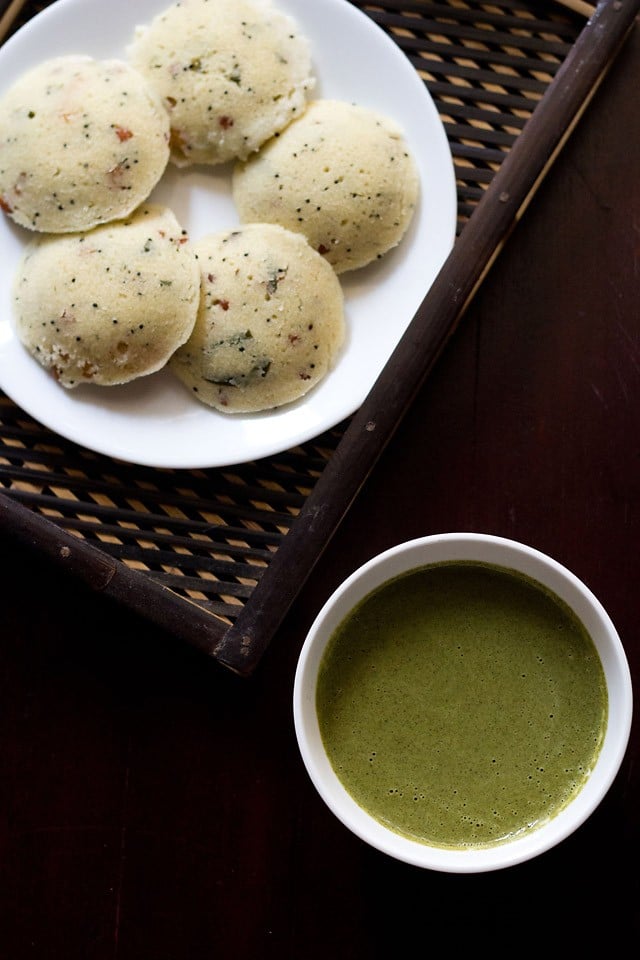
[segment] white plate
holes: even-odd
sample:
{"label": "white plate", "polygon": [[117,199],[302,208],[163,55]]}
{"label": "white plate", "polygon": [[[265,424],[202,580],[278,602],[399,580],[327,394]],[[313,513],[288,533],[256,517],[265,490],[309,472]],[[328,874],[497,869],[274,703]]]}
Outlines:
{"label": "white plate", "polygon": [[[70,392],[61,387],[24,350],[13,332],[11,287],[19,259],[31,234],[0,216],[0,387],[17,405],[54,432],[94,451],[141,465],[172,468],[217,467],[273,455],[321,434],[352,414],[361,405],[436,276],[455,240],[457,187],[447,138],[431,97],[419,75],[395,42],[366,15],[345,0],[275,0],[279,8],[293,16],[311,43],[317,85],[312,96],[349,100],[388,114],[403,127],[420,172],[422,194],[419,208],[401,244],[375,265],[341,276],[345,297],[348,339],[332,372],[303,399],[276,411],[249,415],[225,415],[200,404],[168,370],[119,387],[82,386]],[[167,0],[59,0],[24,25],[0,50],[0,96],[25,69],[53,56],[81,52],[96,57],[125,57],[135,29],[170,4]],[[191,168],[179,172],[171,166],[150,198],[170,205],[192,239],[239,223],[230,191],[229,168]]]}

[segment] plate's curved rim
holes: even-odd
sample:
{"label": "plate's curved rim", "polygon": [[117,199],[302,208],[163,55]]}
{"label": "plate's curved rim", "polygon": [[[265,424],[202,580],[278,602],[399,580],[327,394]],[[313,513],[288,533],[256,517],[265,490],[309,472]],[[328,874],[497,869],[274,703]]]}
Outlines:
{"label": "plate's curved rim", "polygon": [[[360,390],[354,392],[350,403],[344,403],[338,414],[308,420],[301,414],[310,409],[318,388],[300,400],[279,410],[244,416],[233,415],[234,429],[244,421],[257,426],[253,436],[242,453],[242,443],[228,454],[190,449],[188,455],[182,446],[169,449],[147,451],[139,447],[132,449],[131,442],[122,443],[116,433],[101,432],[102,422],[91,423],[83,419],[82,414],[67,417],[41,403],[36,392],[25,395],[24,390],[7,388],[2,376],[2,362],[0,356],[0,387],[22,408],[44,426],[64,438],[96,453],[141,466],[164,469],[196,469],[219,468],[273,456],[312,440],[351,416],[365,399],[380,371],[366,381]],[[454,244],[457,221],[457,192],[454,168],[447,137],[434,103],[420,76],[395,41],[359,8],[344,0],[322,0],[322,16],[326,21],[329,11],[348,18],[350,28],[365,28],[372,42],[396,63],[403,84],[413,85],[413,92],[425,110],[430,111],[434,137],[440,141],[435,145],[447,160],[447,175],[438,186],[447,215],[440,218],[448,221],[449,234],[441,237],[440,268]],[[50,29],[49,20],[55,20],[62,10],[66,16],[78,6],[86,16],[88,5],[100,10],[99,0],[57,0],[53,4],[36,14],[0,48],[0,81],[4,59],[26,44],[34,31]],[[145,22],[153,11],[157,12],[169,5],[169,0],[143,0],[136,8],[129,21]],[[305,10],[308,15],[312,9],[304,0],[276,0],[277,6],[295,17]],[[285,433],[263,430],[265,420],[273,424],[284,415],[292,414]],[[350,283],[358,284],[371,268],[341,276],[347,297]],[[206,408],[202,412],[199,402],[188,396],[190,403],[198,404],[198,415],[208,419],[218,416],[229,422],[229,416]],[[12,323],[0,317],[0,355],[8,333],[2,334],[2,327]],[[385,360],[390,356],[413,316],[409,316]],[[426,294],[437,273],[437,269],[422,291],[421,297]],[[153,376],[155,384],[168,373],[163,371]],[[123,386],[144,393],[137,384]],[[50,376],[40,368],[36,375]],[[309,40],[314,51],[314,37],[310,34]],[[75,413],[82,409],[82,404],[77,404]],[[40,53],[32,62],[44,57]],[[388,260],[397,253],[392,251]]]}

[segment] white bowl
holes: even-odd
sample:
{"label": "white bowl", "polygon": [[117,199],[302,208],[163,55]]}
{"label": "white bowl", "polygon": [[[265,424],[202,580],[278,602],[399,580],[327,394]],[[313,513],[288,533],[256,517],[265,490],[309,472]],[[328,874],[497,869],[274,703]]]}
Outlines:
{"label": "white bowl", "polygon": [[[425,537],[397,545],[364,564],[336,589],[316,617],[301,651],[295,677],[293,701],[295,730],[301,755],[309,775],[322,799],[343,824],[361,839],[387,855],[415,866],[446,872],[475,873],[501,869],[533,858],[561,842],[579,827],[597,807],[609,789],[621,765],[629,739],[632,714],[632,686],[625,652],[613,623],[593,593],[567,569],[543,553],[515,541],[489,535],[469,533],[451,533]],[[482,562],[517,571],[549,589],[575,612],[594,642],[603,667],[608,694],[608,715],[604,739],[594,767],[582,787],[565,807],[545,823],[510,840],[492,845],[452,849],[434,846],[398,834],[366,812],[347,792],[334,770],[323,745],[316,709],[316,686],[318,671],[326,645],[337,627],[361,599],[392,578],[427,564],[461,560]]]}

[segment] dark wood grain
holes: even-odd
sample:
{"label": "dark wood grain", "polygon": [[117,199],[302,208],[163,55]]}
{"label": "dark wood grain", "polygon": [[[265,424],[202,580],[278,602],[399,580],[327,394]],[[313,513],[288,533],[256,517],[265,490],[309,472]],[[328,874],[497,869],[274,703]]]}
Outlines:
{"label": "dark wood grain", "polygon": [[637,27],[445,349],[287,615],[254,676],[241,680],[144,617],[95,592],[25,544],[2,538],[0,653],[0,954],[8,960],[327,960],[379,959],[432,952],[442,942],[454,956],[531,954],[591,956],[600,939],[608,956],[626,957],[640,936],[640,734],[636,720],[621,773],[601,807],[571,838],[536,861],[494,874],[466,877],[418,871],[368,849],[333,819],[313,790],[296,750],[290,702],[296,658],[307,628],[327,595],[355,566],[397,541],[432,532],[467,529],[511,536],[549,552],[586,581],[606,606],[624,639],[636,688],[640,674],[638,591],[640,524],[640,175],[640,34]]}

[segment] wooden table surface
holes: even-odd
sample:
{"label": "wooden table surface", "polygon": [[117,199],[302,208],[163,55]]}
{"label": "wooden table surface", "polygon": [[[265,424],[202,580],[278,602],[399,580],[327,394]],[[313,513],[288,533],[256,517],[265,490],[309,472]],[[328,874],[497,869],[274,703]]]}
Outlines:
{"label": "wooden table surface", "polygon": [[639,591],[640,481],[640,33],[637,26],[478,294],[420,395],[323,556],[253,677],[241,680],[151,625],[62,575],[40,556],[2,541],[0,673],[0,957],[57,960],[155,960],[385,958],[447,950],[457,957],[483,950],[517,956],[525,946],[552,956],[576,952],[605,938],[608,956],[622,956],[640,932],[640,732],[636,720],[621,773],[600,807],[575,834],[537,860],[488,875],[458,876],[410,868],[366,847],[335,820],[314,791],[298,754],[292,720],[292,687],[297,655],[313,616],[339,580],[375,553],[401,540],[440,531],[482,531],[519,539],[550,554],[581,577],[607,607],[626,648],[635,685],[640,677]]}

